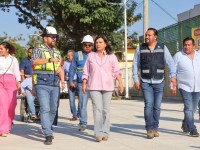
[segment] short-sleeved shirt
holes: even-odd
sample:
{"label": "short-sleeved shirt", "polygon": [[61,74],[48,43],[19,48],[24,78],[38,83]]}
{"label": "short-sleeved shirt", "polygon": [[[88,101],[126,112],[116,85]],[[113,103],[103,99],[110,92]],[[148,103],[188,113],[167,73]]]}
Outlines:
{"label": "short-sleeved shirt", "polygon": [[32,75],[32,62],[30,58],[27,57],[23,59],[20,64],[20,70],[24,70],[24,74],[27,75]]}

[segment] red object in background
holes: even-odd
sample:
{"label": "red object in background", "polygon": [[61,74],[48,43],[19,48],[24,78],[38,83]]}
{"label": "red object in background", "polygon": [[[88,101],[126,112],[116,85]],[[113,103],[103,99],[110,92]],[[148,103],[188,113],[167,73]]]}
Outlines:
{"label": "red object in background", "polygon": [[61,61],[61,65],[63,68],[64,64],[64,59],[62,59]]}

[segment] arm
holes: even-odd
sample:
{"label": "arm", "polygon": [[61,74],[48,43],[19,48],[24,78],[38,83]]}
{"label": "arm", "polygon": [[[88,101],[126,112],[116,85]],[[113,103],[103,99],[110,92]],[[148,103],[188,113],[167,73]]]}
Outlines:
{"label": "arm", "polygon": [[164,48],[164,55],[165,61],[170,71],[170,73],[169,77],[171,78],[176,77],[176,70],[175,66],[174,61],[167,47],[165,45]]}
{"label": "arm", "polygon": [[20,64],[20,69],[21,81],[24,81],[25,77],[24,68],[25,68],[24,64],[25,66],[24,61],[23,59]]}
{"label": "arm", "polygon": [[48,63],[53,63],[51,62],[57,63],[62,61],[58,58],[52,58],[46,59],[42,58],[38,58],[34,60],[33,63],[35,65],[42,65]]}
{"label": "arm", "polygon": [[114,75],[114,77],[118,82],[118,86],[120,93],[123,93],[124,89],[122,80],[121,75],[120,67],[116,56],[114,54],[113,57],[113,64],[112,71]]}
{"label": "arm", "polygon": [[82,81],[83,79],[82,87],[83,93],[86,93],[87,89],[87,83],[89,75],[89,67],[90,69],[89,62],[89,58],[90,60],[89,55],[85,63],[83,70]]}
{"label": "arm", "polygon": [[14,68],[13,72],[16,78],[18,91],[20,94],[21,88],[21,82],[20,84],[21,80],[20,72],[19,68],[19,64],[16,58],[14,56],[13,58],[13,70]]}
{"label": "arm", "polygon": [[167,47],[165,45],[164,49],[164,53],[165,61],[170,71],[169,78],[170,76],[170,85],[171,85],[170,89],[172,94],[176,94],[176,84],[177,86],[176,79],[176,68],[177,68],[175,63]]}
{"label": "arm", "polygon": [[24,70],[20,70],[21,80],[22,81],[26,80],[25,79],[25,77]]}
{"label": "arm", "polygon": [[[172,78],[170,80],[171,88],[170,86],[171,90],[170,88],[171,91],[171,94],[175,95],[177,92],[177,81],[176,77]],[[178,63],[179,59],[178,61],[178,55],[177,54],[179,53],[175,54],[173,58],[175,71],[177,75],[177,67]]]}
{"label": "arm", "polygon": [[69,71],[69,75],[68,73],[69,78],[70,88],[75,88],[75,84],[73,83],[75,72],[76,74],[77,63],[76,65],[77,53],[75,53],[70,66]]}
{"label": "arm", "polygon": [[40,58],[40,54],[38,49],[36,48],[34,48],[33,53],[33,65],[44,65],[44,64],[53,62],[56,63],[60,62],[62,61],[58,58],[51,58],[47,59],[43,58]]}
{"label": "arm", "polygon": [[59,76],[61,80],[61,85],[63,91],[65,88],[64,75],[64,71],[62,67],[59,68],[60,73],[59,71]]}
{"label": "arm", "polygon": [[138,90],[140,90],[140,84],[138,76],[140,65],[140,56],[139,47],[137,47],[136,50],[136,52],[133,59],[132,71],[132,75],[134,76],[132,76],[134,81],[134,87]]}
{"label": "arm", "polygon": [[116,78],[116,79],[118,82],[118,86],[120,93],[123,93],[124,89],[122,79],[120,73]]}

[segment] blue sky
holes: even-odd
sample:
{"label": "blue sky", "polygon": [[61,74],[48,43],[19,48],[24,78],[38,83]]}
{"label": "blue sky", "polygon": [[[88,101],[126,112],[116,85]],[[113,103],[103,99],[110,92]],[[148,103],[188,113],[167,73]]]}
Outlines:
{"label": "blue sky", "polygon": [[[23,38],[25,38],[25,41],[18,42],[24,46],[25,46],[28,40],[28,35],[32,34],[35,32],[33,31],[38,31],[37,29],[33,27],[29,29],[23,24],[18,23],[18,19],[16,15],[15,16],[16,11],[13,7],[9,13],[5,13],[1,11],[0,12],[0,36],[2,36],[4,32],[8,34],[9,36],[14,37],[19,36],[17,35],[23,34]],[[176,19],[177,19],[177,14],[178,14],[191,9],[197,4],[200,4],[200,0],[153,0],[157,3]],[[161,29],[162,28],[170,25],[176,23],[176,21],[169,16],[154,3],[150,0],[149,1],[149,27],[153,27],[157,29]],[[129,28],[128,29],[128,33],[134,32],[138,32],[140,36],[141,35],[143,34],[143,20],[137,21],[134,25]],[[143,5],[141,4],[144,0],[135,0],[139,5],[140,3],[139,7],[136,8],[136,12],[134,13],[142,13],[143,15]],[[44,27],[47,24],[43,23]]]}
{"label": "blue sky", "polygon": [[[194,8],[194,5],[200,4],[200,0],[152,0],[158,4],[168,12],[173,18],[172,18],[168,15],[162,10],[154,3],[150,0],[149,1],[149,27],[153,27],[157,29],[160,29],[167,26],[177,23],[178,22],[173,19],[174,18],[177,20],[178,20],[177,14],[187,11]],[[143,35],[143,20],[141,20],[137,22],[130,28],[129,27],[129,32],[136,32],[140,34],[138,35]],[[143,5],[141,5],[137,8],[136,9],[136,13],[142,13],[143,15]],[[138,4],[143,3],[143,0],[135,0]]]}

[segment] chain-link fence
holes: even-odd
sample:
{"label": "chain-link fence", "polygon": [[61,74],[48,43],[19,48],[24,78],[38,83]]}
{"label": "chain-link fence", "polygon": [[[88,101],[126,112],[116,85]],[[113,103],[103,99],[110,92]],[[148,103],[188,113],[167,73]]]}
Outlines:
{"label": "chain-link fence", "polygon": [[165,44],[169,49],[172,55],[173,55],[178,51],[182,49],[182,42],[184,38],[188,37],[192,37],[192,28],[195,28],[200,27],[200,16],[196,16],[196,17],[191,18],[187,20],[182,21],[167,27],[163,28],[159,30],[158,31],[158,41]]}

